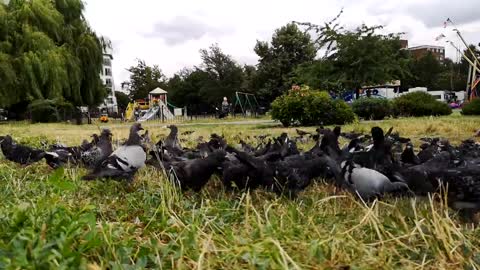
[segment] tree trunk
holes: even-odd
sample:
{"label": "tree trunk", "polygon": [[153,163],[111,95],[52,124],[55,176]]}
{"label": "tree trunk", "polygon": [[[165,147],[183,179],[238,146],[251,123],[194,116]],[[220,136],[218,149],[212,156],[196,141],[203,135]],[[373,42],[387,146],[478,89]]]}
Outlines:
{"label": "tree trunk", "polygon": [[359,99],[360,91],[360,87],[356,87],[355,92],[355,99]]}

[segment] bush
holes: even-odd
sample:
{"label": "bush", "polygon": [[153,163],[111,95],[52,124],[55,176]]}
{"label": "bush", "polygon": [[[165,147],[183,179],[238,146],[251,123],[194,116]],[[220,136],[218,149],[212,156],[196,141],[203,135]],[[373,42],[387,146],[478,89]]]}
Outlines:
{"label": "bush", "polygon": [[391,104],[388,99],[378,98],[361,98],[354,101],[352,105],[353,110],[355,114],[362,118],[366,119],[381,120],[387,116],[391,115]]}
{"label": "bush", "polygon": [[59,120],[59,116],[55,101],[51,100],[34,100],[28,107],[31,113],[31,119],[32,123],[36,123],[40,122],[41,123],[58,122]]}
{"label": "bush", "polygon": [[476,98],[471,101],[465,104],[462,109],[462,114],[465,115],[480,115],[480,98]]}
{"label": "bush", "polygon": [[445,103],[439,101],[429,94],[425,92],[413,92],[401,96],[393,100],[393,111],[394,115],[399,116],[433,116],[448,115],[452,113],[451,108]]}
{"label": "bush", "polygon": [[356,118],[351,108],[342,100],[333,100],[326,92],[309,90],[307,87],[299,90],[291,90],[287,93],[275,99],[271,105],[271,114],[273,119],[278,120],[286,127],[291,125],[298,124],[307,126],[312,125],[318,125],[322,122],[324,125],[339,124],[343,124],[351,122]]}

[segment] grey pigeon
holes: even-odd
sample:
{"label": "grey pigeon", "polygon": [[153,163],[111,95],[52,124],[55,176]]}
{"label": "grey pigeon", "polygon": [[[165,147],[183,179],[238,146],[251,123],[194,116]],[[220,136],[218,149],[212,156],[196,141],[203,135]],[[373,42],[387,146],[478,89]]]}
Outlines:
{"label": "grey pigeon", "polygon": [[108,157],[113,152],[112,145],[112,132],[108,129],[103,129],[101,134],[98,138],[94,135],[94,141],[97,140],[97,142],[94,146],[87,150],[81,153],[81,160],[85,167],[92,169],[96,167]]}
{"label": "grey pigeon", "polygon": [[5,136],[0,136],[0,146],[4,155],[6,159],[22,165],[29,165],[38,161],[44,158],[45,152],[41,150],[32,148],[28,146],[17,144],[15,143],[10,135]]}
{"label": "grey pigeon", "polygon": [[388,177],[381,173],[372,169],[362,167],[350,161],[342,161],[342,172],[344,179],[344,183],[348,190],[357,195],[365,201],[369,201],[373,199],[381,197],[386,194],[411,194],[407,184],[400,182],[391,182]]}
{"label": "grey pigeon", "polygon": [[120,147],[116,150],[91,173],[81,178],[84,180],[93,180],[99,178],[110,178],[116,180],[126,180],[131,183],[136,172],[145,165],[146,157],[146,153],[142,145],[142,137],[137,133],[143,129],[140,123],[136,123],[131,127],[129,137],[125,144]]}

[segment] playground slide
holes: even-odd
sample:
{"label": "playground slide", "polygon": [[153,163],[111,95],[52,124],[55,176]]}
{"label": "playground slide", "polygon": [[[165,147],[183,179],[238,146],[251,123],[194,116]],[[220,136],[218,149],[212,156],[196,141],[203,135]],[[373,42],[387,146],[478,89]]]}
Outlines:
{"label": "playground slide", "polygon": [[160,108],[161,107],[157,106],[149,109],[142,117],[137,120],[140,122],[150,120],[152,120],[157,114]]}

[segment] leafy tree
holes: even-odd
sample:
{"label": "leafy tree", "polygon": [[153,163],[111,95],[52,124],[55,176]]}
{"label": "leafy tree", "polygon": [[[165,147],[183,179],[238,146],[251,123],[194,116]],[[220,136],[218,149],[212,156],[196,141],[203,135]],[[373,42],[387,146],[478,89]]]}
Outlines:
{"label": "leafy tree", "polygon": [[167,84],[167,79],[157,64],[152,67],[147,65],[144,60],[137,60],[137,65],[131,67],[127,69],[130,73],[130,82],[129,80],[131,90],[130,94],[130,98],[135,99],[143,99],[147,98],[149,93],[153,90],[158,87],[162,88],[166,88]]}
{"label": "leafy tree", "polygon": [[190,113],[194,113],[197,114],[203,111],[209,111],[208,104],[203,98],[200,91],[208,81],[210,79],[208,73],[200,69],[197,68],[193,69],[184,69],[172,77],[168,82],[169,96],[172,103],[179,107],[187,107]]}
{"label": "leafy tree", "polygon": [[203,71],[207,73],[209,78],[200,90],[200,94],[205,101],[210,104],[217,104],[221,102],[224,96],[230,99],[232,99],[236,91],[240,91],[244,80],[242,68],[233,60],[231,56],[227,55],[219,48],[217,44],[213,44],[208,50],[204,49],[200,50],[202,62],[201,66]]}
{"label": "leafy tree", "polygon": [[[326,23],[322,26],[309,23],[298,23],[305,27],[307,31],[313,31],[317,36],[314,42],[318,50],[324,50],[325,54],[321,60],[312,64],[317,66],[309,69],[310,73],[312,77],[322,78],[325,84],[338,86],[337,90],[351,89],[355,89],[358,98],[359,90],[362,86],[380,84],[396,79],[401,79],[405,77],[407,73],[408,56],[405,50],[401,50],[399,35],[392,33],[385,35],[376,33],[383,26],[375,26],[371,27],[362,25],[354,30],[347,30],[339,25],[338,20],[342,12],[338,16],[331,21]],[[307,78],[302,80],[313,80]]]}
{"label": "leafy tree", "polygon": [[310,35],[301,31],[296,24],[291,23],[276,30],[270,43],[261,41],[258,41],[254,49],[259,58],[257,82],[259,89],[258,93],[263,101],[271,102],[276,97],[284,93],[291,88],[292,82],[293,72],[298,65],[312,61],[315,57],[316,51],[310,37]]}
{"label": "leafy tree", "polygon": [[433,54],[429,52],[429,53],[422,57],[417,60],[414,60],[411,64],[411,73],[413,76],[413,86],[419,86],[426,87],[430,90],[437,90],[437,83],[439,75],[444,68],[441,64]]}
{"label": "leafy tree", "polygon": [[0,81],[0,106],[11,106],[22,103],[24,108],[34,100],[63,100],[76,106],[87,105],[98,105],[106,95],[105,89],[102,85],[99,74],[102,66],[102,43],[88,25],[83,16],[84,6],[82,0],[38,0],[34,1],[20,0],[11,0],[8,5],[0,3]]}
{"label": "leafy tree", "polygon": [[115,94],[117,101],[118,106],[121,111],[124,111],[127,107],[130,101],[130,98],[125,93],[117,91],[115,91]]}

